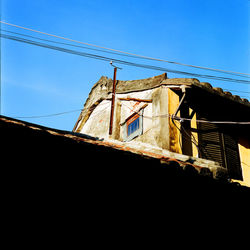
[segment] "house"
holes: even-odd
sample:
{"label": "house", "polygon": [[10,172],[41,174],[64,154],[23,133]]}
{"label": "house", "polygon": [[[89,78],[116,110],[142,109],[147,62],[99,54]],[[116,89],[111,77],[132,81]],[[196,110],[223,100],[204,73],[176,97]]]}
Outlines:
{"label": "house", "polygon": [[250,187],[250,126],[249,122],[250,112],[250,104],[247,99],[243,99],[219,88],[214,88],[208,83],[191,78],[180,78],[168,79],[166,73],[148,79],[125,81],[117,80],[114,98],[112,132],[110,134],[110,120],[112,93],[112,79],[103,76],[93,87],[86,101],[83,109],[72,131],[104,139],[104,141],[112,141],[138,149],[145,149],[151,152],[160,153],[166,156],[172,156],[176,159],[188,161],[194,163],[205,164],[208,168],[212,169],[216,166],[225,170],[232,181],[236,181]]}

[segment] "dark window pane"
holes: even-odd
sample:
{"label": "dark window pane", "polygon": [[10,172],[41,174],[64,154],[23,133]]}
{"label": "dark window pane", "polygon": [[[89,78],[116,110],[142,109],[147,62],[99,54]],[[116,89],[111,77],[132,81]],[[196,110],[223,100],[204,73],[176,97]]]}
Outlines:
{"label": "dark window pane", "polygon": [[128,124],[128,136],[134,132],[139,129],[139,117],[132,122]]}

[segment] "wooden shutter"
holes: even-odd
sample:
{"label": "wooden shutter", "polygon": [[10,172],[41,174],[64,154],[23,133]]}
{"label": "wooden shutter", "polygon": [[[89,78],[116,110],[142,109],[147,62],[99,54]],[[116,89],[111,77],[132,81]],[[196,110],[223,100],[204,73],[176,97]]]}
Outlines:
{"label": "wooden shutter", "polygon": [[[220,130],[216,124],[199,122],[197,125],[198,129],[198,133],[199,147],[201,153],[201,157],[210,160],[218,162],[221,166],[227,168],[230,178],[235,179],[242,180],[242,173],[239,154],[238,147],[238,143],[237,138],[231,136],[232,132],[227,132]],[[199,117],[199,121],[201,119],[206,120]]]}
{"label": "wooden shutter", "polygon": [[207,123],[198,123],[198,127],[199,131],[198,136],[200,152],[201,152],[201,157],[210,160],[218,162],[221,166],[225,167],[224,154],[223,156],[222,145],[222,139],[217,127],[215,124]]}
{"label": "wooden shutter", "polygon": [[234,179],[242,180],[242,173],[239,155],[238,144],[237,139],[230,135],[225,133],[222,134],[223,138],[225,151],[226,159],[226,166],[228,170],[229,174],[230,177]]}

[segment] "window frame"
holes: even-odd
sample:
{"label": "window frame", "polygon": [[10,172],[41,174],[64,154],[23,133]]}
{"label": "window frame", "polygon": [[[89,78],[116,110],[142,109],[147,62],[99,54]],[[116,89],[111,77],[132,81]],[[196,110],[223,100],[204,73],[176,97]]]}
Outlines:
{"label": "window frame", "polygon": [[[139,114],[135,114],[135,115],[131,117],[131,118],[126,121],[127,132],[127,136],[131,135],[132,134],[138,130],[140,126],[140,118]],[[130,130],[129,132],[129,126],[130,126],[137,121],[138,119],[138,128],[132,132],[130,133],[129,134]]]}
{"label": "window frame", "polygon": [[[123,125],[123,135],[124,141],[130,141],[136,137],[140,136],[143,132],[143,110],[145,109],[142,109],[138,112],[136,112],[134,113],[126,119]],[[139,120],[139,125],[138,129],[133,132],[130,134],[128,134],[128,129],[129,125],[136,121],[138,118]]]}

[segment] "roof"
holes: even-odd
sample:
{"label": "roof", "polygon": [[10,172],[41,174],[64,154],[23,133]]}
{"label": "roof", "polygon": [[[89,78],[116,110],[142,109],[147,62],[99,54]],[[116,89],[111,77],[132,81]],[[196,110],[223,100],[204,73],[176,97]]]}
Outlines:
{"label": "roof", "polygon": [[[11,150],[22,150],[22,146],[26,146],[31,150],[35,148],[30,148],[31,144],[38,148],[42,148],[44,150],[50,147],[50,143],[57,142],[68,144],[75,143],[79,146],[83,145],[96,151],[95,154],[98,155],[101,147],[106,152],[110,150],[114,153],[125,156],[125,158],[128,154],[135,155],[135,159],[151,160],[157,160],[157,161],[161,167],[169,166],[173,165],[183,170],[187,170],[202,175],[206,175],[215,178],[227,179],[228,178],[226,170],[218,165],[214,162],[207,160],[183,155],[152,147],[151,145],[140,143],[135,147],[135,144],[124,143],[116,140],[105,141],[101,139],[83,134],[67,131],[50,128],[4,116],[0,116],[1,134],[1,141],[7,143],[4,145],[10,145]],[[90,155],[86,155],[86,160]],[[84,155],[83,151],[81,155]],[[40,145],[39,139],[41,143]]]}
{"label": "roof", "polygon": [[[102,209],[108,200],[116,204],[118,200],[129,206],[134,206],[134,201],[142,199],[155,205],[155,202],[167,203],[173,206],[178,199],[181,204],[183,199],[191,199],[198,203],[202,200],[210,205],[214,203],[218,206],[218,201],[225,205],[239,200],[239,194],[245,200],[249,197],[250,189],[237,183],[228,182],[226,172],[221,168],[217,168],[217,171],[197,165],[189,161],[169,157],[163,154],[140,149],[136,149],[126,145],[119,144],[114,141],[105,141],[89,136],[61,130],[54,129],[10,118],[11,117],[0,116],[1,153],[4,171],[9,173],[5,177],[10,198],[20,193],[20,197],[27,196],[30,201],[34,201],[34,197],[46,197],[46,203],[57,199],[59,194],[64,202],[65,197],[70,197],[69,204],[73,200],[84,202],[84,206],[88,204],[95,204],[96,209]],[[187,204],[192,205],[195,209],[195,204]]]}
{"label": "roof", "polygon": [[[201,82],[195,78],[176,78],[168,79],[166,73],[149,78],[136,80],[130,80],[126,81],[118,80],[116,86],[116,93],[124,93],[138,91],[146,90],[158,87],[162,85],[173,86],[182,86],[182,85],[186,86],[195,87],[194,86],[207,91],[216,95],[219,95],[220,97],[229,99],[233,101],[238,102],[249,107],[250,107],[250,103],[248,99],[242,98],[238,95],[234,95],[228,91],[223,91],[223,88],[213,87],[209,82]],[[90,101],[93,95],[97,96],[97,92],[101,92],[103,97],[108,93],[112,92],[112,79],[105,76],[102,76],[96,84],[92,88],[88,98],[86,104]],[[96,89],[100,86],[101,91]]]}
{"label": "roof", "polygon": [[[215,110],[217,110],[218,104],[224,109],[224,107],[228,107],[228,105],[234,109],[241,110],[243,109],[248,112],[250,111],[250,103],[248,99],[242,98],[237,95],[233,95],[231,92],[225,91],[222,88],[214,87],[208,82],[201,82],[197,79],[193,78],[176,78],[168,79],[166,73],[160,75],[149,78],[136,80],[130,80],[126,81],[118,80],[116,86],[116,92],[117,94],[133,92],[148,90],[162,86],[167,86],[180,92],[182,87],[190,88],[193,94],[191,100],[197,100],[198,104],[204,102],[206,105],[210,98],[214,98],[219,103],[215,105]],[[96,84],[94,84],[84,105],[84,108],[81,113],[75,125],[73,131],[75,131],[80,120],[88,117],[88,113],[92,111],[102,100],[110,98],[109,94],[112,92],[112,79],[105,76],[102,76]],[[235,119],[239,119],[243,116],[237,114],[240,118],[236,117]],[[221,106],[222,102],[224,105]],[[230,117],[232,118],[231,112]]]}

